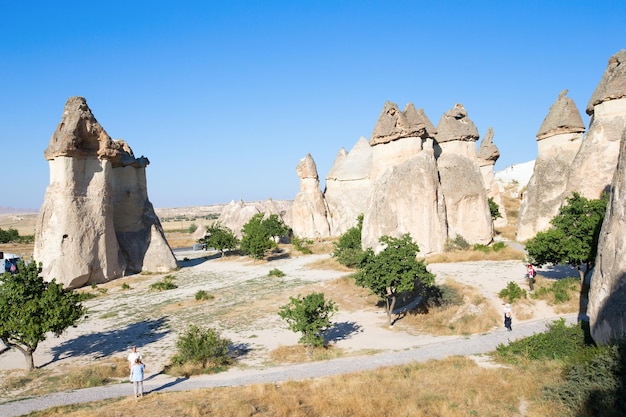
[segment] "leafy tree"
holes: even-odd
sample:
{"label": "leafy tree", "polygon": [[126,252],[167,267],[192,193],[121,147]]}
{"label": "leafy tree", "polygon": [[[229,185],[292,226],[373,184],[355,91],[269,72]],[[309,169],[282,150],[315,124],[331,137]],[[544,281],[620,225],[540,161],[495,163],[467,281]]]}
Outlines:
{"label": "leafy tree", "polygon": [[7,347],[16,348],[24,355],[29,372],[34,369],[33,354],[37,348],[39,343],[45,340],[47,333],[51,332],[58,337],[69,327],[74,325],[85,315],[86,310],[80,302],[80,295],[70,289],[64,289],[62,284],[56,283],[54,279],[50,282],[45,282],[40,275],[41,271],[41,263],[39,267],[34,261],[27,264],[19,261],[18,272],[14,274],[4,273],[0,278],[0,338]]}
{"label": "leafy tree", "polygon": [[274,238],[286,235],[289,229],[276,214],[270,215],[266,220],[263,213],[258,213],[251,218],[250,221],[243,226],[242,231],[243,235],[240,244],[240,249],[243,253],[247,254],[256,259],[262,259],[267,251],[268,251],[278,246]]}
{"label": "leafy tree", "polygon": [[335,303],[330,300],[327,303],[323,293],[312,293],[304,297],[299,296],[296,298],[290,296],[290,303],[280,307],[278,313],[281,318],[287,321],[290,330],[303,333],[298,342],[304,344],[307,349],[307,355],[311,355],[314,347],[324,345],[324,341],[323,332],[332,326],[330,319],[337,310]]}
{"label": "leafy tree", "polygon": [[336,258],[339,263],[348,267],[357,267],[361,261],[365,253],[365,252],[362,248],[361,238],[362,239],[363,214],[360,214],[357,218],[357,225],[349,229],[339,237],[339,241],[334,243],[334,249],[332,256]]}
{"label": "leafy tree", "polygon": [[608,195],[604,194],[600,199],[590,200],[574,192],[572,196],[566,199],[566,204],[559,210],[559,214],[551,220],[552,228],[539,233],[533,238],[528,240],[525,245],[529,260],[534,264],[541,266],[548,263],[555,264],[568,264],[578,270],[581,282],[583,282],[586,275],[594,266],[597,250],[599,234],[604,217],[608,200]]}
{"label": "leafy tree", "polygon": [[223,258],[225,250],[232,250],[236,248],[239,242],[233,232],[228,228],[222,225],[218,222],[217,222],[206,228],[207,235],[203,238],[199,240],[202,243],[208,248],[214,248],[220,251]]}
{"label": "leafy tree", "polygon": [[172,362],[177,365],[181,365],[188,362],[201,363],[203,370],[209,362],[217,366],[227,365],[231,360],[228,355],[229,347],[232,342],[228,338],[223,338],[217,330],[209,328],[203,329],[191,324],[185,333],[180,335],[176,343],[177,351],[176,355],[172,358]]}
{"label": "leafy tree", "polygon": [[493,221],[494,221],[499,218],[503,218],[499,210],[499,206],[494,200],[491,196],[488,199],[489,208],[491,217]]}
{"label": "leafy tree", "polygon": [[392,324],[391,316],[399,293],[414,292],[423,296],[427,289],[434,284],[435,276],[428,271],[423,261],[417,260],[416,255],[420,249],[408,233],[399,238],[395,238],[388,236],[383,236],[378,240],[387,246],[379,254],[374,254],[372,249],[368,248],[355,276],[356,284],[365,288],[369,288],[371,292],[386,302],[386,309],[389,325]]}
{"label": "leafy tree", "polygon": [[15,242],[19,240],[19,232],[15,229],[14,229],[10,227],[6,230],[0,228],[0,243],[4,243]]}

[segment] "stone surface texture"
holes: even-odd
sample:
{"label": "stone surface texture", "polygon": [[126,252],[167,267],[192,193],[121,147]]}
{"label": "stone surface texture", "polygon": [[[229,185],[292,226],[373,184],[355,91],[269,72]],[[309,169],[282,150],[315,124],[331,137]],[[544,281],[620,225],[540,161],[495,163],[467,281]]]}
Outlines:
{"label": "stone surface texture", "polygon": [[613,183],[605,219],[600,234],[595,268],[591,277],[588,308],[587,312],[590,320],[591,334],[596,343],[606,344],[615,339],[623,338],[626,334],[626,132],[622,135],[620,149],[619,160]]}
{"label": "stone surface texture", "polygon": [[294,235],[300,238],[304,238],[317,239],[330,237],[330,225],[328,219],[328,211],[324,196],[321,190],[316,165],[311,155],[307,153],[307,156],[301,159],[296,168],[296,171],[300,180],[300,191],[296,196],[292,208],[291,221],[291,225]]}
{"label": "stone surface texture", "polygon": [[145,168],[149,162],[146,157],[134,158],[131,148],[123,141],[113,141],[93,115],[83,97],[71,97],[67,101],[62,118],[44,154],[50,165],[50,180],[38,218],[35,237],[34,259],[43,264],[42,274],[46,280],[55,279],[69,287],[76,288],[89,283],[100,283],[142,271],[163,272],[177,268],[176,260],[165,238],[159,221],[147,197]]}
{"label": "stone surface texture", "polygon": [[580,149],[584,127],[578,110],[573,100],[565,96],[566,90],[558,96],[556,101],[551,107],[537,134],[538,155],[535,163],[533,173],[522,199],[519,212],[516,233],[517,240],[522,242],[534,237],[538,232],[547,230],[550,226],[550,221],[558,212],[563,203],[573,161]]}
{"label": "stone surface texture", "polygon": [[490,213],[487,196],[476,152],[475,143],[479,136],[478,132],[473,122],[468,118],[465,108],[460,104],[456,104],[454,108],[443,114],[437,127],[438,132],[437,136],[438,148],[435,153],[437,157],[437,165],[441,187],[446,207],[447,230],[448,238],[453,239],[457,236],[461,236],[470,243],[489,244],[493,237],[493,224]]}
{"label": "stone surface texture", "polygon": [[494,220],[494,226],[499,227],[508,225],[507,217],[499,187],[495,181],[494,166],[500,155],[499,149],[493,142],[494,133],[492,127],[489,127],[479,146],[477,153],[478,162],[488,200],[490,197],[498,206],[501,217]]}

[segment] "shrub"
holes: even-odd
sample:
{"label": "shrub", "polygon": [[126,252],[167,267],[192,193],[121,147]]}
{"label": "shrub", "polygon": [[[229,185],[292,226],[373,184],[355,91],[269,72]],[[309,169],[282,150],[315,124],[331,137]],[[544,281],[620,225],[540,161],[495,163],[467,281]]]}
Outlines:
{"label": "shrub", "polygon": [[494,222],[497,218],[502,218],[502,216],[499,210],[499,205],[494,201],[492,197],[488,197],[488,203],[491,217]]}
{"label": "shrub", "polygon": [[565,319],[562,318],[547,325],[547,331],[543,333],[539,333],[521,340],[512,342],[508,345],[499,344],[496,349],[496,354],[507,361],[513,363],[518,363],[524,359],[536,360],[545,359],[564,359],[573,358],[582,354],[586,347],[584,331],[583,332],[582,323],[570,326],[566,326]]}
{"label": "shrub", "polygon": [[189,234],[193,234],[197,229],[199,227],[194,223],[192,223],[188,228],[188,232]]}
{"label": "shrub", "polygon": [[365,252],[362,248],[361,241],[362,236],[363,214],[362,214],[357,217],[357,225],[349,229],[342,235],[340,237],[338,241],[334,243],[335,248],[331,256],[335,257],[340,264],[352,268],[357,267],[365,257]]}
{"label": "shrub", "polygon": [[129,284],[127,283],[122,283],[121,288],[123,290],[129,290],[131,288]]}
{"label": "shrub", "polygon": [[623,340],[616,344],[605,347],[588,349],[589,354],[577,361],[566,370],[565,375],[566,382],[556,387],[547,387],[546,396],[556,398],[573,411],[576,415],[613,417],[622,416],[626,407],[626,390],[623,373],[626,366],[625,350],[626,344]]}
{"label": "shrub", "polygon": [[488,245],[478,244],[474,244],[472,248],[474,249],[472,250],[479,251],[485,253],[487,253],[491,251],[491,249]]}
{"label": "shrub", "polygon": [[155,283],[151,284],[149,288],[150,290],[159,291],[174,289],[178,288],[177,285],[172,282],[175,277],[172,275],[166,275],[162,280]]}
{"label": "shrub", "polygon": [[228,348],[231,343],[229,339],[223,338],[217,330],[209,328],[205,329],[200,328],[192,324],[188,328],[184,334],[180,335],[176,343],[177,352],[172,358],[172,364],[180,366],[190,362],[200,364],[204,370],[210,362],[215,368],[230,364],[231,359],[228,355]]}
{"label": "shrub", "polygon": [[444,246],[444,250],[447,252],[458,250],[470,250],[471,246],[464,237],[460,235],[456,235],[455,239],[448,239]]}
{"label": "shrub", "polygon": [[527,295],[525,290],[522,289],[516,282],[510,281],[505,289],[501,290],[498,294],[499,297],[509,302],[509,303],[513,303],[517,299],[525,299]]}
{"label": "shrub", "polygon": [[463,295],[454,288],[445,284],[440,285],[434,285],[427,288],[424,296],[425,300],[425,305],[429,308],[435,307],[458,306],[463,305]]}
{"label": "shrub", "polygon": [[270,276],[274,276],[279,278],[285,276],[285,273],[280,270],[276,268],[270,270],[268,274]]}
{"label": "shrub", "polygon": [[506,247],[506,243],[502,241],[498,241],[500,242],[495,242],[492,246],[493,251],[496,252],[497,252],[505,248]]}
{"label": "shrub", "polygon": [[203,290],[198,290],[195,294],[195,300],[199,301],[206,300],[210,300],[214,299],[214,296],[208,293],[207,291]]}
{"label": "shrub", "polygon": [[298,238],[297,236],[293,236],[291,240],[292,243],[296,249],[297,250],[303,254],[310,254],[312,253],[311,249],[306,246],[311,244],[314,242],[311,240]]}

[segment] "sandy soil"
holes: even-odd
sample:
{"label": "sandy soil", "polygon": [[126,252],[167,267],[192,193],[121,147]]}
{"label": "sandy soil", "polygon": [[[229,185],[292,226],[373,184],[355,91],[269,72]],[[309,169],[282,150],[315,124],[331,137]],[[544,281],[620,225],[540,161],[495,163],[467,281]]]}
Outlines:
{"label": "sandy soil", "polygon": [[[106,291],[106,294],[86,302],[90,316],[58,338],[51,336],[40,345],[34,356],[36,367],[51,367],[70,366],[112,357],[126,358],[132,345],[137,345],[145,360],[148,374],[160,372],[174,352],[177,333],[185,329],[188,324],[216,327],[243,352],[239,363],[241,367],[267,366],[270,362],[268,353],[277,347],[295,345],[300,336],[288,330],[276,313],[277,306],[288,303],[288,295],[295,296],[308,286],[322,285],[347,274],[336,270],[311,269],[308,265],[329,255],[312,255],[274,260],[270,262],[253,262],[246,258],[220,259],[216,256],[206,257],[206,252],[176,253],[183,267],[174,274],[178,289],[159,292],[149,291],[149,286],[164,277],[138,275],[109,283],[91,292]],[[333,320],[336,324],[329,337],[336,346],[348,352],[401,350],[430,343],[446,337],[408,334],[397,327],[387,327],[385,312],[373,306],[365,308],[340,310]],[[428,265],[429,269],[436,274],[439,284],[449,279],[475,287],[501,312],[503,304],[496,294],[511,281],[515,281],[523,288],[527,288],[524,265],[519,261],[484,261]],[[18,351],[9,351],[0,356],[0,371],[24,367],[24,358]],[[536,302],[525,315],[526,320],[555,317],[555,312],[543,302]],[[202,302],[195,301],[194,295],[200,288],[215,296],[213,300]],[[571,270],[549,270],[544,275],[549,277],[572,276]],[[269,277],[267,273],[275,267],[285,273],[285,278]],[[131,289],[122,289],[122,283],[127,283]]]}

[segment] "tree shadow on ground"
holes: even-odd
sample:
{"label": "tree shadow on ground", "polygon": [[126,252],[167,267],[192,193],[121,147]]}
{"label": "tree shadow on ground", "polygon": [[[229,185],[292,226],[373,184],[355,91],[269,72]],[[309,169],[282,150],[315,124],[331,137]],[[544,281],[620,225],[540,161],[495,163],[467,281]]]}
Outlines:
{"label": "tree shadow on ground", "polygon": [[268,262],[282,259],[286,259],[290,258],[290,253],[288,252],[284,252],[282,253],[272,254],[268,256],[266,258]]}
{"label": "tree shadow on ground", "polygon": [[177,263],[180,268],[187,268],[196,266],[206,262],[210,260],[219,259],[222,257],[220,252],[196,258],[184,260],[178,260]]}
{"label": "tree shadow on ground", "polygon": [[251,350],[250,344],[246,343],[239,343],[237,344],[232,344],[229,348],[228,354],[231,358],[236,359],[238,359],[242,357],[247,355]]}
{"label": "tree shadow on ground", "polygon": [[355,322],[342,322],[340,323],[336,323],[329,329],[324,333],[324,339],[325,343],[335,342],[348,339],[351,335],[363,332],[362,326],[361,326]]}
{"label": "tree shadow on ground", "polygon": [[578,278],[579,274],[577,270],[573,267],[569,265],[547,265],[537,269],[537,273],[546,278],[553,279],[558,279],[570,277],[574,277]]}
{"label": "tree shadow on ground", "polygon": [[96,358],[101,358],[122,353],[129,350],[132,346],[136,346],[141,351],[141,347],[159,340],[166,336],[169,332],[166,318],[158,318],[160,319],[143,321],[131,324],[123,328],[83,335],[54,347],[51,350],[53,357],[50,362],[40,366],[42,368],[54,362],[62,359],[80,356],[93,356]]}

